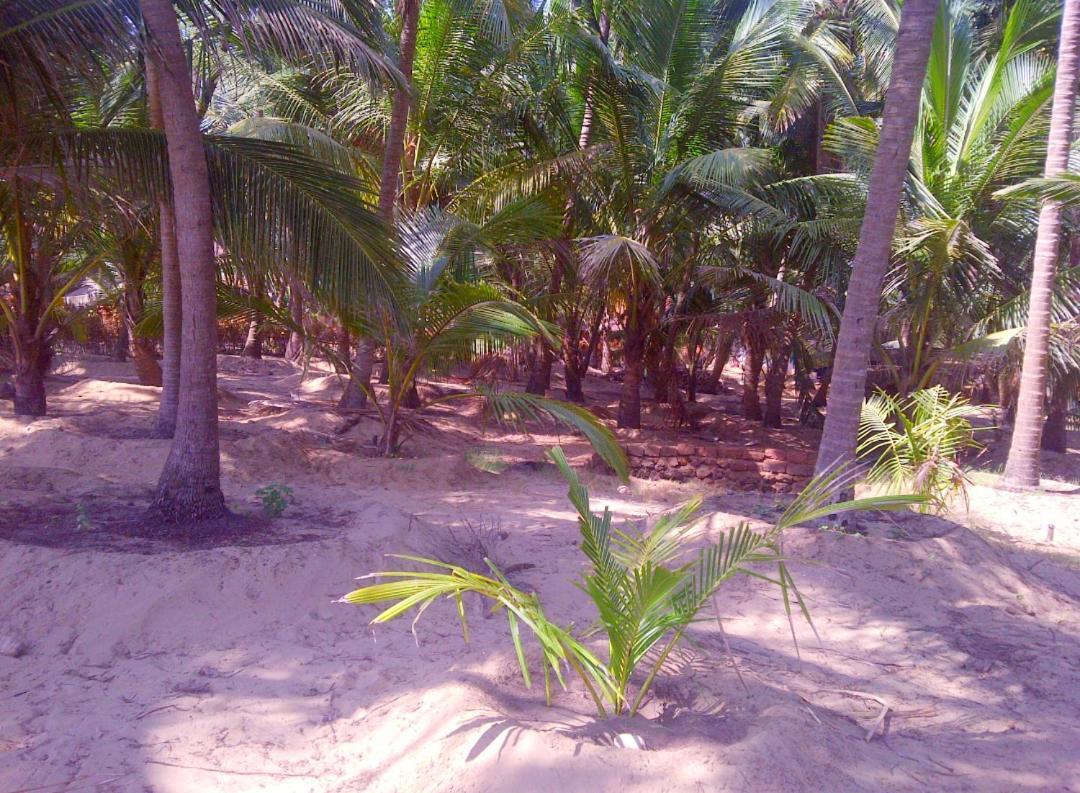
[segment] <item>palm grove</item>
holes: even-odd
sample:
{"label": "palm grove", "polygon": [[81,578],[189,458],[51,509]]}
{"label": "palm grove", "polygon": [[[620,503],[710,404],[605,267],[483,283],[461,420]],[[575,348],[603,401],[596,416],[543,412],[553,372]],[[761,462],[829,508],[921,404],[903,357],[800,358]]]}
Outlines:
{"label": "palm grove", "polygon": [[[157,432],[173,441],[152,508],[175,523],[227,514],[219,477],[216,370],[219,318],[242,318],[250,324],[245,354],[256,355],[268,328],[289,332],[289,356],[326,355],[349,377],[341,408],[375,410],[383,423],[380,452],[396,453],[416,412],[433,403],[477,398],[502,421],[549,418],[583,433],[621,474],[626,466],[612,433],[586,409],[585,374],[591,364],[622,372],[617,426],[640,427],[643,393],[666,406],[675,424],[688,421],[686,404],[711,387],[734,354],[742,364],[744,417],[778,427],[782,395],[793,386],[804,423],[824,423],[819,471],[854,457],[861,406],[871,384],[902,395],[940,382],[955,392],[982,381],[989,398],[1017,417],[1005,480],[1017,485],[1037,484],[1039,444],[1060,445],[1080,380],[1078,280],[1080,276],[1080,178],[1069,167],[1080,43],[1080,1],[1031,0],[713,0],[541,3],[403,0],[392,6],[344,0],[12,0],[0,6],[0,229],[3,241],[0,300],[17,413],[42,416],[52,344],[80,322],[63,297],[89,278],[109,288],[141,381],[162,387]],[[479,373],[465,391],[423,396],[417,383],[465,361]],[[517,392],[482,374],[485,360],[521,365],[525,387]],[[554,366],[564,371],[565,401],[551,395]]]}

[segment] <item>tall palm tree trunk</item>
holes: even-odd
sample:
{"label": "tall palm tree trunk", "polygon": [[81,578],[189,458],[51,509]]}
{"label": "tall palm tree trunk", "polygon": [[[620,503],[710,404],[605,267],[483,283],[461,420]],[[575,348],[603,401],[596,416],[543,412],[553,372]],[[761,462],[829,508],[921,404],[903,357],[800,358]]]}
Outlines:
{"label": "tall palm tree trunk", "polygon": [[[1060,202],[1046,201],[1041,208],[1033,261],[1033,269],[1028,321],[1015,424],[1002,483],[1009,487],[1037,487],[1040,479],[1040,449],[1046,388],[1052,296],[1061,231],[1062,208]],[[1067,171],[1080,65],[1080,0],[1065,0],[1045,171],[1047,178]]]}
{"label": "tall palm tree trunk", "polygon": [[388,129],[380,181],[380,214],[384,220],[392,221],[394,206],[398,193],[399,179],[409,112],[412,99],[412,77],[418,30],[420,0],[401,0],[398,9],[402,25],[399,43],[399,54],[398,69],[404,79],[404,85],[394,90],[392,99],[390,123]]}
{"label": "tall palm tree trunk", "polygon": [[[180,386],[180,366],[182,314],[180,277],[176,235],[175,218],[171,204],[163,201],[159,206],[159,234],[162,277],[162,310],[163,332],[161,368],[161,393],[155,431],[156,435],[163,438],[172,438],[175,430]],[[151,124],[155,129],[164,129],[161,100],[159,68],[154,57],[145,57],[149,111]]]}
{"label": "tall palm tree trunk", "polygon": [[216,273],[213,248],[211,196],[208,167],[177,18],[170,0],[139,0],[143,18],[150,40],[148,57],[159,58],[159,90],[173,192],[182,299],[182,339],[180,361],[180,388],[173,442],[159,481],[153,509],[176,522],[220,517],[227,514],[220,483],[216,366],[217,338],[216,313]]}
{"label": "tall palm tree trunk", "polygon": [[891,247],[919,109],[939,0],[908,0],[904,3],[884,109],[880,138],[871,176],[858,247],[854,258],[836,350],[828,410],[818,455],[816,468],[819,473],[835,464],[854,461],[857,434],[883,279],[890,260]]}
{"label": "tall palm tree trunk", "polygon": [[[394,221],[394,209],[399,190],[399,181],[409,112],[412,99],[412,78],[416,47],[421,0],[400,0],[398,10],[402,24],[399,43],[399,57],[398,68],[404,80],[404,85],[394,90],[391,102],[391,116],[386,139],[380,181],[379,208],[381,218],[390,226]],[[342,398],[342,405],[348,407],[364,407],[370,390],[375,348],[373,340],[360,337],[357,342],[357,351],[351,367],[350,379]]]}

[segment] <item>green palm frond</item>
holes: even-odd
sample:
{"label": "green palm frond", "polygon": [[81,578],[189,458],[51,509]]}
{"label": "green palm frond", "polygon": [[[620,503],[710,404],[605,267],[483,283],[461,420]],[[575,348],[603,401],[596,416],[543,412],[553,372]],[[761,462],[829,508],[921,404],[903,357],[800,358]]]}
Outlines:
{"label": "green palm frond", "polygon": [[972,409],[963,397],[948,394],[940,385],[914,392],[903,399],[882,392],[864,402],[858,437],[858,454],[874,460],[867,477],[868,482],[890,493],[916,492],[928,498],[925,510],[944,510],[953,496],[960,495],[966,499],[966,477],[958,459],[966,450],[981,447],[974,439],[974,432],[970,419]]}
{"label": "green palm frond", "polygon": [[[473,593],[493,602],[496,610],[507,609],[509,633],[527,687],[531,681],[518,623],[528,626],[541,648],[547,696],[550,702],[550,674],[561,683],[560,664],[571,667],[587,687],[601,716],[636,714],[670,653],[723,583],[738,574],[749,574],[779,585],[790,621],[793,601],[808,620],[810,615],[780,554],[779,538],[783,529],[812,518],[849,480],[835,473],[815,481],[774,527],[757,531],[744,522],[703,545],[691,533],[701,501],[692,501],[658,520],[651,531],[635,534],[612,529],[612,512],[593,513],[588,493],[558,446],[548,453],[568,483],[568,498],[577,512],[582,551],[590,565],[579,584],[596,608],[598,629],[607,639],[607,661],[600,660],[571,630],[558,627],[545,614],[536,596],[516,590],[488,560],[491,576],[427,558],[397,557],[448,572],[389,572],[367,577],[389,578],[388,582],[364,586],[343,597],[343,602],[358,604],[392,604],[373,617],[372,624],[387,622],[415,610],[414,625],[427,607],[440,598],[453,600],[467,640],[463,594]],[[920,496],[869,499],[831,506],[833,510],[894,508],[924,501]],[[775,579],[754,569],[760,564],[775,565]],[[639,684],[635,677],[644,665],[649,669]]]}
{"label": "green palm frond", "polygon": [[562,426],[581,433],[590,443],[596,453],[624,481],[629,478],[629,465],[625,453],[614,434],[584,407],[555,399],[522,392],[500,391],[479,385],[476,390],[485,400],[489,409],[499,423],[522,427],[526,422],[538,421],[547,418]]}

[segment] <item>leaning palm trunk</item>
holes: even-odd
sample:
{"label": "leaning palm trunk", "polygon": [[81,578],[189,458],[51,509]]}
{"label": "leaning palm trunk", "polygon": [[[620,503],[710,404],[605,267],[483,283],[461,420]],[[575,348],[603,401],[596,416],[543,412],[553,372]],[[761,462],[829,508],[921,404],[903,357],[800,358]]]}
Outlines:
{"label": "leaning palm trunk", "polygon": [[168,153],[181,280],[183,324],[180,363],[180,389],[174,438],[159,481],[153,508],[176,522],[219,517],[227,514],[220,483],[216,369],[217,334],[216,317],[216,275],[213,248],[210,183],[205,152],[176,14],[170,0],[140,0],[143,20],[150,39],[149,58],[159,58],[159,93]]}
{"label": "leaning palm trunk", "polygon": [[[1037,487],[1040,479],[1040,450],[1046,389],[1050,328],[1050,315],[1061,229],[1062,208],[1060,202],[1049,200],[1042,204],[1035,247],[1026,338],[1015,423],[1003,480],[1007,487]],[[1053,177],[1067,171],[1080,64],[1080,0],[1065,0],[1045,172],[1046,177]]]}
{"label": "leaning palm trunk", "polygon": [[837,465],[853,461],[869,362],[884,276],[890,260],[891,246],[908,165],[939,2],[935,0],[907,0],[903,7],[890,80],[885,102],[879,143],[871,176],[858,247],[854,259],[836,350],[829,405],[816,468],[819,474]]}
{"label": "leaning palm trunk", "polygon": [[[159,437],[171,438],[175,431],[180,382],[180,365],[182,312],[179,263],[174,212],[169,202],[161,202],[158,207],[160,247],[162,278],[162,300],[163,352],[160,366],[161,394],[155,432]],[[151,125],[156,129],[164,129],[160,88],[160,74],[154,58],[146,57],[145,62],[148,101]]]}

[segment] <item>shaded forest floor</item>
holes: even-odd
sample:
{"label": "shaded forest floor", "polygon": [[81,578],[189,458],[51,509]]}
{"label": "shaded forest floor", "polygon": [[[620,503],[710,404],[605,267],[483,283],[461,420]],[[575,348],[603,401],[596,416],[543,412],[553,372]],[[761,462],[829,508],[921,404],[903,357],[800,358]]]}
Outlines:
{"label": "shaded forest floor", "polygon": [[[800,623],[797,653],[776,591],[747,577],[724,588],[717,603],[734,657],[730,657],[710,614],[668,664],[642,719],[632,725],[597,722],[581,687],[557,693],[553,707],[522,684],[504,621],[470,604],[471,642],[464,645],[451,605],[433,606],[412,635],[408,621],[369,630],[370,612],[334,602],[359,575],[386,567],[386,553],[409,551],[475,564],[486,553],[514,573],[516,584],[538,591],[550,616],[583,625],[593,617],[573,583],[581,568],[575,524],[559,477],[542,462],[545,447],[561,441],[578,464],[591,456],[579,439],[539,433],[530,437],[482,426],[477,415],[432,414],[397,460],[370,456],[376,422],[364,417],[345,433],[332,405],[337,378],[315,370],[306,378],[286,363],[222,358],[222,452],[226,496],[234,509],[254,516],[239,542],[187,549],[110,532],[118,519],[144,509],[169,445],[150,436],[157,392],[135,384],[128,365],[70,360],[50,382],[50,417],[30,422],[13,419],[8,401],[0,410],[0,791],[312,791],[799,791],[1068,791],[1080,786],[1080,449],[1047,457],[1048,491],[1015,495],[995,490],[994,463],[975,475],[968,508],[947,516],[887,515],[868,521],[865,537],[810,528],[791,530],[784,545],[822,641]],[[718,532],[740,520],[769,521],[786,499],[638,479],[623,487],[613,476],[586,471],[596,507],[609,504],[621,520],[653,516],[696,493],[706,495],[705,532]],[[758,438],[761,431],[732,416],[733,394],[709,397],[697,432],[706,439]],[[281,518],[262,520],[254,491],[270,483],[289,485],[297,498]],[[499,455],[507,466],[496,476],[466,462],[470,450]],[[617,394],[617,384],[589,380],[585,391],[604,408]],[[648,751],[614,748],[612,731],[641,733]],[[807,431],[784,429],[768,438],[810,441]],[[664,410],[652,408],[649,422],[663,434]]]}

